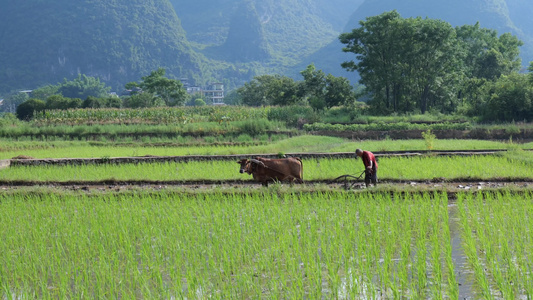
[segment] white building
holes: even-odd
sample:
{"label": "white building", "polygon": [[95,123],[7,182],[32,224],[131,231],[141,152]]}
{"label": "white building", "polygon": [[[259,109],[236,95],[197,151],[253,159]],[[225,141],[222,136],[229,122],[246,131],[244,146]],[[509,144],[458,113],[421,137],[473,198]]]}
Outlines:
{"label": "white building", "polygon": [[188,94],[192,95],[197,93],[201,94],[207,103],[211,103],[214,105],[225,105],[224,100],[224,85],[221,83],[212,83],[204,87],[193,86],[189,86],[187,79],[183,78],[180,80],[186,89]]}

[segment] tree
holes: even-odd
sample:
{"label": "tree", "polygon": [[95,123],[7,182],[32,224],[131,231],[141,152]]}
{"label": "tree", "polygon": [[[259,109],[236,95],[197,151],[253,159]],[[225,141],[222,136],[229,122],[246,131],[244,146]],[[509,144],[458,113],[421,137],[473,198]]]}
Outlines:
{"label": "tree", "polygon": [[329,108],[336,106],[347,105],[353,105],[356,99],[355,94],[353,88],[347,78],[341,77],[336,77],[330,74],[328,74],[325,79],[326,85],[326,91],[324,97],[326,106]]}
{"label": "tree", "polygon": [[152,71],[150,75],[142,77],[142,81],[139,85],[144,94],[146,92],[151,93],[155,96],[161,98],[167,106],[179,106],[184,105],[187,100],[188,95],[181,82],[177,80],[167,78],[164,76],[166,72],[164,68],[159,68],[158,70]]}
{"label": "tree", "polygon": [[464,56],[462,65],[468,79],[473,77],[494,80],[498,78],[502,75],[508,75],[519,70],[521,66],[519,47],[524,44],[518,38],[508,33],[505,33],[498,37],[497,31],[492,29],[481,28],[478,22],[474,25],[465,25],[456,28],[458,43]]}
{"label": "tree", "polygon": [[237,90],[231,90],[224,98],[224,103],[228,105],[239,105],[243,104],[242,98],[241,97]]}
{"label": "tree", "polygon": [[125,106],[131,108],[153,107],[158,106],[163,106],[165,105],[161,99],[156,97],[151,93],[150,93],[142,92],[144,93],[135,94],[129,97],[125,100]]}
{"label": "tree", "polygon": [[100,82],[99,78],[85,76],[87,75],[80,75],[72,81],[68,81],[65,78],[63,83],[59,85],[58,91],[63,97],[72,98],[76,98],[85,99],[89,96],[100,97],[107,97],[111,87],[106,87],[104,82]]}
{"label": "tree", "polygon": [[59,85],[48,85],[33,90],[31,94],[32,94],[32,98],[39,99],[44,101],[50,96],[55,95],[59,93]]}
{"label": "tree", "polygon": [[63,109],[78,108],[82,106],[82,100],[78,98],[67,98],[60,95],[52,95],[47,98],[45,104],[45,109]]}
{"label": "tree", "polygon": [[[306,69],[300,72],[304,79],[303,88],[302,92],[305,96],[309,97],[313,97],[318,98],[323,100],[319,101],[325,103],[326,85],[326,74],[321,70],[317,70],[313,63],[306,67]],[[314,100],[315,103],[319,100]]]}
{"label": "tree", "polygon": [[249,82],[245,83],[244,86],[236,90],[243,104],[251,106],[278,105],[289,105],[297,103],[300,100],[298,84],[292,79],[286,76],[276,75],[261,75],[255,77]]}
{"label": "tree", "polygon": [[530,64],[528,68],[529,73],[530,71],[529,75],[530,83],[532,83],[533,85],[533,61],[531,62],[530,63]]}
{"label": "tree", "polygon": [[309,103],[314,109],[319,110],[336,106],[350,104],[355,101],[355,94],[352,87],[347,79],[343,77],[336,77],[331,74],[326,74],[321,70],[317,70],[313,64],[309,64],[306,69],[300,72],[304,79],[299,92],[300,92],[301,96],[307,97]]}
{"label": "tree", "polygon": [[18,119],[27,121],[32,119],[35,113],[41,111],[45,109],[45,102],[41,100],[37,99],[31,98],[22,103],[18,106],[16,110],[16,114]]}
{"label": "tree", "polygon": [[[343,51],[357,54],[354,60],[344,62],[342,66],[350,71],[358,71],[361,77],[360,82],[372,98],[369,102],[372,108],[383,113],[417,111],[424,113],[429,110],[438,110],[442,112],[452,112],[468,106],[470,101],[478,110],[480,104],[486,102],[485,82],[497,80],[501,75],[509,75],[520,69],[519,48],[523,43],[509,33],[499,36],[495,30],[480,28],[479,24],[462,26],[454,29],[450,24],[439,20],[416,18],[403,19],[395,10],[372,17],[360,22],[361,26],[348,33],[344,33],[339,37],[344,46]],[[471,107],[465,110],[472,112]]]}
{"label": "tree", "polygon": [[106,99],[107,101],[106,100],[107,107],[112,108],[121,108],[123,105],[123,100],[116,96],[113,96]]}
{"label": "tree", "polygon": [[270,88],[270,92],[272,101],[272,105],[277,105],[284,106],[293,105],[301,100],[299,93],[300,88],[298,83],[291,78],[286,76],[275,75],[275,77]]}
{"label": "tree", "polygon": [[237,89],[236,91],[242,101],[243,105],[254,106],[264,106],[270,104],[268,97],[267,88],[260,83],[258,77],[254,77],[250,82],[246,82],[243,86]]}
{"label": "tree", "polygon": [[489,83],[489,90],[486,97],[486,102],[482,114],[483,120],[498,121],[512,121],[525,120],[529,121],[533,120],[533,90],[528,81],[528,76],[523,74],[513,73],[509,75],[502,75],[497,81]]}
{"label": "tree", "polygon": [[366,86],[366,91],[373,96],[372,104],[385,113],[396,111],[401,99],[402,76],[400,61],[404,38],[406,42],[412,40],[403,34],[398,25],[401,21],[400,15],[395,11],[391,11],[359,22],[360,27],[354,29],[349,33],[344,33],[339,36],[339,40],[346,46],[342,49],[345,52],[350,52],[356,54],[355,59],[343,62],[341,66],[349,71],[357,71],[361,77],[360,83]]}
{"label": "tree", "polygon": [[84,108],[103,108],[107,107],[106,99],[102,98],[92,97],[94,96],[89,96],[83,101],[82,106]]}

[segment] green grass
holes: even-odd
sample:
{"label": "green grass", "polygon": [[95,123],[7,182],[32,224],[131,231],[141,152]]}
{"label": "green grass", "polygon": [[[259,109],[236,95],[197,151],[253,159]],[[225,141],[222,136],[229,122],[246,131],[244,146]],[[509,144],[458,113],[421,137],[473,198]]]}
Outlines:
{"label": "green grass", "polygon": [[[129,143],[124,146],[116,145],[107,147],[105,142],[101,143],[92,143],[83,141],[53,141],[47,142],[25,141],[18,142],[0,141],[0,159],[8,159],[21,155],[37,158],[90,158],[136,156],[154,155],[159,156],[204,155],[255,154],[297,153],[318,152],[354,152],[356,148],[360,148],[376,152],[383,151],[419,151],[426,150],[425,140],[398,140],[364,141],[356,142],[342,138],[319,136],[300,136],[289,138],[264,136],[259,141],[261,145],[233,146],[192,146],[188,145],[182,146],[147,146],[142,143]],[[474,140],[434,140],[434,150],[482,150],[518,148],[528,149],[533,148],[533,143],[521,144],[512,144],[505,142]],[[192,141],[177,139],[176,143],[185,142],[189,143]]]}

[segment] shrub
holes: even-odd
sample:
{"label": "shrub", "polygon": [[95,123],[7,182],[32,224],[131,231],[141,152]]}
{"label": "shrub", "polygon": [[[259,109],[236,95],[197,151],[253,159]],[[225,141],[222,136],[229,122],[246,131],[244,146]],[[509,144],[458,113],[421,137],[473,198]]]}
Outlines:
{"label": "shrub", "polygon": [[287,126],[296,126],[300,124],[304,124],[318,122],[320,118],[318,113],[310,107],[306,106],[299,106],[293,105],[295,106],[276,107],[272,107],[268,113],[268,120],[275,120],[285,122]]}
{"label": "shrub", "polygon": [[252,136],[255,136],[264,133],[271,128],[271,124],[268,120],[264,119],[258,119],[256,120],[252,120],[244,121],[241,126],[241,131]]}
{"label": "shrub", "polygon": [[251,142],[253,140],[251,136],[247,134],[243,134],[239,135],[236,139],[237,142]]}
{"label": "shrub", "polygon": [[205,106],[206,104],[204,100],[200,98],[196,99],[194,101],[194,106]]}
{"label": "shrub", "polygon": [[431,151],[433,149],[436,138],[435,134],[432,133],[430,129],[426,130],[428,131],[422,132],[422,137],[424,138],[426,146],[427,149]]}
{"label": "shrub", "polygon": [[35,113],[44,110],[45,106],[45,102],[41,100],[37,99],[29,99],[17,106],[16,112],[17,118],[21,120],[27,120],[25,121],[32,119]]}

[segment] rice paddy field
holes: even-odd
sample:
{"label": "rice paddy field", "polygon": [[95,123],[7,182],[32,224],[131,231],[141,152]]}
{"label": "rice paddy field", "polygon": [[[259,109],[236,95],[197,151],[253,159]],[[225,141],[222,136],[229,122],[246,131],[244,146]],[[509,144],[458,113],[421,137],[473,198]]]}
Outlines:
{"label": "rice paddy field", "polygon": [[[319,152],[354,152],[357,147],[374,152],[381,151],[415,151],[426,150],[425,140],[381,140],[353,141],[341,138],[321,136],[309,136],[305,135],[289,138],[280,136],[264,137],[254,141],[250,139],[250,145],[222,145],[214,146],[208,143],[201,145],[192,145],[186,144],[182,146],[170,144],[164,144],[160,146],[154,146],[150,143],[128,143],[120,144],[73,141],[52,141],[48,142],[28,141],[0,141],[0,159],[8,159],[21,155],[37,158],[90,158],[136,156],[154,155],[159,156],[204,155],[214,155],[284,153]],[[533,149],[533,143],[525,143],[519,144],[506,141],[466,140],[434,140],[433,150],[472,150],[517,149]]]}
{"label": "rice paddy field", "polygon": [[[218,192],[197,194],[159,192],[115,195],[73,195],[37,194],[0,196],[0,241],[0,296],[4,299],[50,298],[223,299],[402,299],[458,299],[465,289],[475,299],[528,299],[532,297],[531,252],[533,245],[530,232],[533,207],[530,193],[516,194],[502,192],[458,195],[456,203],[451,203],[446,193],[356,193],[331,191],[323,193],[258,193],[236,194]],[[466,265],[455,264],[459,256],[466,256]],[[452,208],[456,217],[449,217]]]}
{"label": "rice paddy field", "polygon": [[[195,161],[191,162],[183,162],[111,164],[63,165],[14,166],[0,171],[0,181],[31,181],[35,182],[98,181],[112,180],[127,181],[211,181],[238,180],[249,181],[253,180],[250,175],[239,173],[239,165],[234,161]],[[379,159],[379,178],[384,181],[389,180],[430,180],[435,178],[454,179],[471,179],[488,180],[496,178],[524,179],[533,178],[533,167],[529,160],[513,160],[503,154],[496,156],[445,156],[397,157],[384,157]],[[364,169],[361,160],[344,158],[346,159],[303,159],[303,172],[304,180],[312,181],[334,179],[343,174],[359,175]]]}
{"label": "rice paddy field", "polygon": [[[345,158],[303,159],[305,185],[274,184],[265,188],[258,184],[251,188],[219,184],[199,189],[181,188],[179,184],[186,181],[253,182],[250,175],[240,174],[237,162],[216,160],[162,163],[12,166],[0,170],[0,299],[328,299],[533,299],[532,250],[533,189],[527,186],[533,182],[533,157],[530,144],[515,144],[511,142],[434,140],[433,150],[506,150],[493,155],[451,156],[424,155],[409,157],[379,157],[379,180],[389,183],[370,188],[345,190],[338,186],[313,185],[313,181],[327,181],[344,174],[359,175],[363,169],[361,160]],[[300,136],[232,146],[164,146],[55,141],[51,142],[13,141],[0,143],[0,160],[22,155],[38,158],[95,158],[154,155],[166,156],[189,155],[211,155],[307,152],[353,152],[356,147],[374,151],[413,151],[427,149],[423,140],[397,141],[353,141],[329,137]],[[431,181],[435,179],[457,182],[467,179],[484,181],[499,180],[523,182],[525,187],[517,189],[485,189],[470,191],[419,188],[403,189],[394,182]],[[47,187],[49,183],[113,181],[173,182],[174,188],[92,191]],[[21,181],[35,186],[19,189],[8,189]]]}

